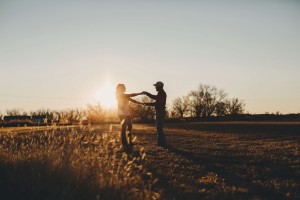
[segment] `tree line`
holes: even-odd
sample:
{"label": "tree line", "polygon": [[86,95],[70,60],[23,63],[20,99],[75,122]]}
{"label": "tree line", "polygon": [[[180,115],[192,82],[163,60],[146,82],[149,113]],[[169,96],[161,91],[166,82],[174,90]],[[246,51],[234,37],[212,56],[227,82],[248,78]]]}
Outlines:
{"label": "tree line", "polygon": [[[228,94],[223,90],[217,88],[211,85],[200,84],[197,89],[190,91],[187,95],[174,99],[171,106],[168,106],[167,113],[167,118],[185,118],[185,117],[198,119],[205,119],[214,116],[241,115],[244,111],[245,103],[238,98],[228,98]],[[101,104],[101,101],[93,104],[87,104],[85,109],[72,109],[59,111],[47,109],[42,109],[28,113],[27,112],[23,112],[19,109],[11,109],[6,111],[6,116],[44,116],[47,124],[93,124],[107,122],[117,122],[116,110],[104,108]],[[135,104],[130,104],[130,109],[134,120],[140,122],[146,122],[153,121],[155,117],[155,109],[152,107]],[[146,97],[140,97],[138,101],[145,103],[154,101]],[[3,122],[3,114],[0,118]]]}
{"label": "tree line", "polygon": [[194,117],[198,119],[203,118],[208,118],[212,116],[217,116],[236,115],[243,114],[245,105],[243,101],[238,98],[228,98],[228,94],[223,90],[219,89],[214,86],[202,84],[200,84],[198,88],[189,92],[188,94],[182,97],[177,97],[173,102],[171,114],[172,117],[178,117],[183,118],[188,116],[190,117]]}

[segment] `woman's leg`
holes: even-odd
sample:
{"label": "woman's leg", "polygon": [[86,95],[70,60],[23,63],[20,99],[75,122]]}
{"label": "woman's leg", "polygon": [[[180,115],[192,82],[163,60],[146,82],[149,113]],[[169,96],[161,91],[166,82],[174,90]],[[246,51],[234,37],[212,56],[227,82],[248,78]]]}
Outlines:
{"label": "woman's leg", "polygon": [[128,144],[130,144],[131,146],[132,142],[132,120],[130,116],[127,116],[126,121],[127,119],[127,129],[128,127],[127,132],[128,130],[128,136],[127,134],[128,138]]}
{"label": "woman's leg", "polygon": [[127,122],[126,117],[120,117],[121,121],[121,142],[123,147],[129,143],[127,143],[126,134]]}

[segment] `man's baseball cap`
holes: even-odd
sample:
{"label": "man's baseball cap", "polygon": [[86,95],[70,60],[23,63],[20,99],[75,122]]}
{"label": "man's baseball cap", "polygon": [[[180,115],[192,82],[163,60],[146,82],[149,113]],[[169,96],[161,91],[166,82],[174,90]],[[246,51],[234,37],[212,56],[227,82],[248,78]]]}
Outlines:
{"label": "man's baseball cap", "polygon": [[164,83],[160,81],[159,81],[155,83],[154,86],[163,87],[164,85]]}

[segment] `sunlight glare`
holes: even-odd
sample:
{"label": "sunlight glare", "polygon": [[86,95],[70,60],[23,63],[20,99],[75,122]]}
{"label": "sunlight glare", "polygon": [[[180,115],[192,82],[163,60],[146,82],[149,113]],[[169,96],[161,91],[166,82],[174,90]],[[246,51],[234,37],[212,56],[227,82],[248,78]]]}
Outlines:
{"label": "sunlight glare", "polygon": [[116,106],[116,100],[114,91],[115,91],[114,87],[113,87],[111,82],[110,81],[106,81],[105,85],[95,94],[95,97],[96,101],[100,102],[100,104],[106,108],[115,108]]}

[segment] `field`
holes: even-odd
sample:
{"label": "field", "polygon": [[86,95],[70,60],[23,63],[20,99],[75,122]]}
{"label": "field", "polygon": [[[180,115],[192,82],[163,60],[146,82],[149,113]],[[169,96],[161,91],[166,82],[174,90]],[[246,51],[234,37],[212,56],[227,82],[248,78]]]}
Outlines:
{"label": "field", "polygon": [[55,127],[42,127],[4,128],[0,129],[0,199],[7,199],[300,199],[300,122],[268,122],[264,123],[254,122],[230,122],[226,123],[171,123],[166,125],[165,131],[168,144],[166,148],[156,146],[155,126],[134,124],[134,141],[135,145],[132,153],[128,154],[124,153],[120,146],[118,125],[87,126]]}

